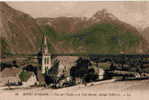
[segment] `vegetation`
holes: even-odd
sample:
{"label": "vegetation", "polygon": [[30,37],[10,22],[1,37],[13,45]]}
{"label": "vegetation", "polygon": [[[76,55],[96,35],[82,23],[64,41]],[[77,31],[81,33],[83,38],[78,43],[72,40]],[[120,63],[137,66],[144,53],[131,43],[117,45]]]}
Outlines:
{"label": "vegetation", "polygon": [[45,80],[47,84],[53,83],[57,83],[56,82],[58,79],[57,75],[58,73],[59,61],[56,60],[50,70],[49,69],[45,76]]}
{"label": "vegetation", "polygon": [[50,43],[48,40],[48,47],[50,52],[53,53],[55,51],[52,45],[52,42],[56,42],[56,41],[58,37],[57,33],[53,30],[55,29],[53,29],[47,25],[44,25],[40,27],[44,35],[46,35],[50,41]]}
{"label": "vegetation", "polygon": [[77,63],[76,66],[72,67],[70,71],[70,75],[74,78],[81,78],[81,79],[85,81],[83,82],[87,82],[94,81],[98,78],[97,72],[96,74],[95,70],[91,64],[90,60],[89,60],[85,58],[80,58],[75,62]]}
{"label": "vegetation", "polygon": [[[119,25],[107,23],[108,24],[97,24],[85,29],[81,29],[83,30],[76,34],[63,34],[55,32],[52,28],[46,25],[47,26],[42,26],[42,30],[44,33],[46,32],[48,36],[51,43],[56,43],[61,42],[61,44],[60,46],[66,49],[70,48],[76,52],[79,53],[111,53],[118,53],[127,51],[128,53],[129,49],[135,48],[140,41],[141,39],[138,35],[125,29],[125,28],[120,27]],[[135,49],[132,50],[134,50],[133,52],[135,53]]]}
{"label": "vegetation", "polygon": [[[7,44],[7,41],[4,38],[0,38],[0,47],[1,49],[0,49],[0,54],[4,54],[7,55],[8,53],[10,53],[10,50],[8,49],[8,44]],[[7,54],[6,54],[7,53]]]}
{"label": "vegetation", "polygon": [[30,77],[31,75],[32,74],[26,71],[22,71],[19,75],[19,78],[22,80],[20,81],[26,82]]}

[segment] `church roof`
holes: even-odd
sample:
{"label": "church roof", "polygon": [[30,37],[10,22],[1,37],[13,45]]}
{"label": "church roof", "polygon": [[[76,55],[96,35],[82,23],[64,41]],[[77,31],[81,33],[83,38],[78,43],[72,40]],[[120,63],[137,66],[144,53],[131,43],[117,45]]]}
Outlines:
{"label": "church roof", "polygon": [[78,58],[79,57],[71,56],[57,56],[56,59],[61,62],[59,63],[62,64],[64,66],[68,66],[74,64],[75,64],[75,62]]}

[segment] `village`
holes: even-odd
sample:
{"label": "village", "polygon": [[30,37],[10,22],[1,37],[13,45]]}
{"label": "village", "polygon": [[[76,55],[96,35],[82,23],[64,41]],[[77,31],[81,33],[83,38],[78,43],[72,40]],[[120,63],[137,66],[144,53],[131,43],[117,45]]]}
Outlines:
{"label": "village", "polygon": [[[52,88],[56,89],[59,88],[63,88],[77,85],[82,84],[85,86],[92,82],[95,82],[95,84],[101,81],[111,80],[125,80],[129,78],[127,77],[131,77],[133,79],[148,79],[149,77],[149,76],[148,72],[141,72],[141,69],[133,69],[133,71],[127,71],[126,72],[126,67],[128,70],[129,66],[125,66],[118,64],[117,65],[122,67],[119,68],[124,68],[125,70],[121,71],[117,70],[113,70],[115,69],[113,64],[109,63],[98,63],[95,58],[95,61],[91,60],[90,59],[89,57],[75,56],[53,56],[49,53],[47,43],[47,38],[45,35],[43,39],[43,44],[39,53],[36,57],[23,58],[15,57],[18,59],[12,61],[8,63],[1,63],[0,74],[0,86],[3,87],[3,86],[8,88],[9,89],[14,89],[18,87],[20,88],[37,87]],[[99,62],[103,62],[105,61],[101,61]],[[148,64],[148,62],[145,63]]]}
{"label": "village", "polygon": [[[47,39],[45,35],[43,45],[38,57],[30,58],[26,58],[28,59],[21,57],[23,58],[15,57],[18,59],[12,61],[8,63],[1,63],[0,81],[0,85],[3,86],[8,86],[9,88],[14,86],[29,87],[44,87],[59,88],[71,86],[83,83],[86,85],[87,82],[102,80],[103,80],[105,71],[101,68],[98,68],[93,64],[86,58],[73,56],[63,56],[53,57],[49,54],[47,44]],[[80,66],[85,66],[81,68]],[[93,65],[94,65],[95,66],[90,66]]]}

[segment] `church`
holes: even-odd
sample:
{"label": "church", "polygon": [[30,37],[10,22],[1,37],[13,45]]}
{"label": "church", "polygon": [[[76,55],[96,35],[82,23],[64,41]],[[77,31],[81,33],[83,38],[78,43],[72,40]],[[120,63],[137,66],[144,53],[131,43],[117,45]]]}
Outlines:
{"label": "church", "polygon": [[42,57],[41,62],[41,71],[43,74],[47,72],[51,67],[52,66],[51,61],[51,56],[48,50],[47,38],[48,37],[44,36],[43,45],[41,51],[42,56],[40,57]]}
{"label": "church", "polygon": [[[63,76],[61,75],[65,73],[63,72],[67,72],[67,75],[69,75],[69,70],[70,72],[71,67],[75,65],[75,61],[79,58],[76,56],[77,57],[71,56],[57,56],[52,59],[51,56],[53,55],[49,52],[48,47],[48,39],[46,35],[44,35],[43,38],[42,46],[40,52],[40,58],[39,56],[40,60],[39,63],[41,66],[41,72],[42,74],[49,73],[49,69],[51,74],[53,73],[57,73],[57,74],[58,77]],[[53,63],[58,61],[58,63],[57,67],[54,67],[54,64],[56,63]]]}

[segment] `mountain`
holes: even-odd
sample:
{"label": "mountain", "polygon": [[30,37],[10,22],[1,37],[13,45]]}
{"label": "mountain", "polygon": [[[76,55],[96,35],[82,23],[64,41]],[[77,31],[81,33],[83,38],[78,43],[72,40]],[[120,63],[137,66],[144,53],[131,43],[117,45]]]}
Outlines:
{"label": "mountain", "polygon": [[146,42],[147,40],[149,44],[149,27],[147,27],[143,30],[142,34],[143,32],[143,36],[146,40]]}
{"label": "mountain", "polygon": [[38,25],[43,26],[41,25],[46,25],[46,24],[50,26],[57,32],[62,33],[66,33],[64,34],[69,33],[73,33],[78,31],[82,29],[83,26],[83,29],[86,25],[86,18],[76,17],[59,17],[55,18],[37,18],[37,21]]}
{"label": "mountain", "polygon": [[36,20],[38,25],[42,26],[45,25],[49,25],[51,27],[57,32],[66,34],[67,33],[76,33],[82,30],[83,29],[88,27],[92,25],[97,23],[107,21],[105,22],[109,21],[107,22],[118,20],[116,17],[109,13],[104,9],[103,10],[96,12],[91,18],[83,17],[61,17],[51,18],[47,18],[41,17],[43,18],[37,18]]}
{"label": "mountain", "polygon": [[28,54],[35,53],[39,50],[41,42],[42,37],[42,33],[38,25],[37,25],[35,20],[29,15],[14,9],[9,6],[5,3],[4,2],[0,2],[0,45],[1,55],[8,53],[19,53]]}
{"label": "mountain", "polygon": [[130,25],[124,22],[123,22],[116,17],[115,16],[104,9],[95,13],[92,17],[89,18],[85,17],[67,17],[45,18],[39,18],[35,19],[33,18],[29,15],[14,9],[9,6],[5,3],[4,2],[0,2],[0,44],[1,55],[4,55],[8,53],[19,54],[31,54],[36,53],[40,50],[42,40],[42,36],[45,32],[48,37],[48,44],[50,52],[51,53],[98,53],[102,54],[117,53],[148,53],[149,51],[147,47],[147,43],[145,39],[141,36],[137,29]]}
{"label": "mountain", "polygon": [[84,18],[78,17],[67,17],[47,18],[37,18],[36,20],[41,29],[44,33],[47,33],[47,37],[48,36],[52,46],[56,51],[56,52],[67,53],[75,53],[73,52],[82,53],[103,53],[107,54],[108,53],[146,53],[148,52],[148,48],[146,47],[147,43],[141,35],[137,30],[136,28],[120,20],[112,14],[107,11],[107,10],[103,9],[103,10],[96,12],[93,16],[89,18],[83,17]]}

